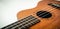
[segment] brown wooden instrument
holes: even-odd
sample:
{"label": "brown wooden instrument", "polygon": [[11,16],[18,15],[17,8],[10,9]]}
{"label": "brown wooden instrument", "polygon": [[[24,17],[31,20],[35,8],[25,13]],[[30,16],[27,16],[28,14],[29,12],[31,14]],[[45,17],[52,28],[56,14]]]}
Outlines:
{"label": "brown wooden instrument", "polygon": [[[36,7],[31,9],[29,9],[22,11],[17,14],[17,17],[19,21],[16,22],[9,25],[5,27],[2,28],[5,29],[5,28],[8,29],[60,29],[60,1],[50,0],[42,0],[44,1],[40,1]],[[16,23],[17,23],[17,24],[16,25]],[[14,26],[14,24],[15,24],[15,25]],[[12,27],[12,25],[13,25],[13,26]]]}

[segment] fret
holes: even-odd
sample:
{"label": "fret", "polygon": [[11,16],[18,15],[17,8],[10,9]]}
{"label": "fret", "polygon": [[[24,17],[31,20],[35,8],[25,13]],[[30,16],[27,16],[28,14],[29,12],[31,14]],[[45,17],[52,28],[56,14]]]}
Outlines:
{"label": "fret", "polygon": [[28,28],[33,25],[39,22],[41,22],[36,18],[34,19],[31,20],[33,21],[30,21],[24,25],[22,25],[18,27],[15,28],[22,28],[20,29],[24,28],[26,28],[24,29]]}
{"label": "fret", "polygon": [[22,28],[28,28],[33,25],[39,22],[40,21],[34,20],[36,21],[33,21],[24,25],[25,26],[19,27]]}
{"label": "fret", "polygon": [[31,17],[28,19],[29,20],[22,23],[21,24],[16,26],[16,27],[12,27],[14,28],[18,27],[19,26],[23,26],[28,23],[29,23],[30,20],[31,22],[33,17]]}
{"label": "fret", "polygon": [[34,18],[30,16],[27,17],[22,19],[16,22],[4,27],[1,29],[10,28],[11,28],[17,25],[18,25],[23,22],[29,20],[27,19],[31,19],[28,17]]}
{"label": "fret", "polygon": [[32,16],[28,16],[28,17],[22,19],[16,22],[4,27],[1,29],[20,29],[29,27],[41,21],[38,20],[38,19]]}

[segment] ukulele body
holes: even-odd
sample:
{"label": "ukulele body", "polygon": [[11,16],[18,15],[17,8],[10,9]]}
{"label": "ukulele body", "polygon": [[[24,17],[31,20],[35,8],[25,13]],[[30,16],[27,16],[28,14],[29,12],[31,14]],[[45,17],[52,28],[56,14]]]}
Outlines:
{"label": "ukulele body", "polygon": [[[23,10],[25,11],[18,12],[17,17],[19,21],[21,17],[22,18],[23,18],[27,16],[31,15],[39,19],[41,22],[38,23],[33,26],[32,26],[28,29],[60,29],[60,10],[48,5],[50,3],[56,3],[60,4],[60,2],[55,1],[51,1],[47,0],[49,1],[46,0],[44,1],[40,1],[36,7],[31,9]],[[53,15],[49,18],[42,18],[37,16],[36,14],[38,11],[42,11],[40,10],[46,11],[51,13]],[[50,12],[50,10],[51,10],[51,11]]]}

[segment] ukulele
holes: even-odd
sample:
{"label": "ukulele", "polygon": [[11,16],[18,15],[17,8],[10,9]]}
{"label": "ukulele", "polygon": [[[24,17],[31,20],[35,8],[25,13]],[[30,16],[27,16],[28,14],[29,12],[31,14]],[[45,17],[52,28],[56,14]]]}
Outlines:
{"label": "ukulele", "polygon": [[15,22],[0,29],[60,29],[60,1],[50,0],[43,0],[42,2],[41,0],[35,8],[25,10],[17,13],[17,15],[18,21]]}

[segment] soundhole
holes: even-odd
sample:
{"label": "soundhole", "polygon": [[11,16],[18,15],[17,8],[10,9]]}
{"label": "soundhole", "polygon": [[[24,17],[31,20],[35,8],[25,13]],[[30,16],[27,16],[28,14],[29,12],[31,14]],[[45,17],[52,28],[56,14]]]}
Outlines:
{"label": "soundhole", "polygon": [[50,12],[44,11],[39,11],[35,14],[39,17],[45,18],[49,18],[53,16],[52,15]]}

